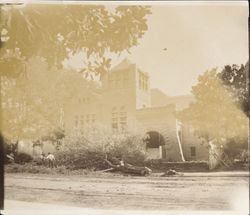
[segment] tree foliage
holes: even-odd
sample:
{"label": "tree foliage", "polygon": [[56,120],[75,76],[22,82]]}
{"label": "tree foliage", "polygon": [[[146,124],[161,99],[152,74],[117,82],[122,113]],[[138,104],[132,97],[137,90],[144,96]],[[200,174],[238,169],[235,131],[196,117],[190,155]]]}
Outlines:
{"label": "tree foliage", "polygon": [[[94,75],[102,77],[110,68],[111,62],[110,56],[113,54],[119,54],[124,51],[128,51],[132,47],[138,45],[139,40],[147,30],[147,17],[150,13],[150,8],[141,6],[117,6],[114,11],[105,6],[85,5],[57,4],[28,4],[24,6],[20,5],[1,5],[1,24],[0,28],[1,40],[4,44],[0,50],[0,69],[3,87],[1,91],[2,96],[3,112],[4,121],[3,126],[5,135],[10,138],[38,138],[47,134],[52,130],[58,129],[61,112],[65,102],[69,101],[73,95],[78,94],[95,84],[82,78],[82,73],[86,78],[90,75]],[[63,61],[80,52],[84,52],[84,56],[83,60],[84,65],[80,73],[65,70],[62,66]]]}
{"label": "tree foliage", "polygon": [[247,62],[246,66],[243,65],[239,66],[235,64],[231,65],[226,65],[222,71],[218,74],[219,77],[227,88],[227,89],[233,93],[235,102],[236,104],[240,105],[245,114],[249,116],[250,105],[249,98],[249,86],[247,86],[247,82],[249,77],[247,77],[247,73],[249,73],[249,65]]}
{"label": "tree foliage", "polygon": [[147,154],[145,150],[145,144],[139,134],[134,136],[135,135],[125,135],[117,136],[105,134],[102,134],[102,130],[100,130],[100,135],[96,134],[98,137],[98,141],[95,141],[95,137],[87,139],[82,135],[77,135],[67,136],[65,140],[65,144],[62,150],[58,151],[56,155],[59,165],[64,165],[68,168],[73,169],[85,169],[85,168],[98,170],[99,169],[104,169],[109,167],[104,160],[106,157],[111,158],[120,157],[126,162],[135,165],[143,165],[143,164],[147,157]]}
{"label": "tree foliage", "polygon": [[113,12],[104,6],[87,5],[53,4],[28,4],[24,6],[14,6],[8,5],[2,7],[1,20],[2,20],[1,31],[1,37],[5,47],[0,50],[3,52],[16,49],[20,50],[22,56],[28,59],[35,55],[44,57],[50,66],[61,66],[62,61],[70,56],[82,51],[87,55],[83,60],[85,67],[82,71],[87,74],[92,73],[102,73],[108,70],[110,63],[109,54],[113,53],[117,54],[129,49],[138,44],[138,39],[140,39],[147,30],[147,15],[150,14],[150,8],[141,6],[118,6]]}
{"label": "tree foliage", "polygon": [[73,95],[80,93],[91,87],[94,83],[86,80],[81,77],[81,75],[75,72],[62,69],[60,70],[56,68],[49,68],[48,65],[44,59],[39,57],[31,57],[26,64],[26,72],[16,77],[2,77],[2,93],[3,115],[3,132],[5,136],[12,139],[27,138],[38,138],[49,135],[54,130],[58,130],[62,123],[62,111],[65,103],[69,102]]}
{"label": "tree foliage", "polygon": [[239,105],[236,104],[234,98],[234,94],[225,87],[222,81],[218,76],[218,73],[216,69],[205,72],[203,75],[199,76],[197,85],[193,86],[192,91],[195,98],[195,102],[191,103],[191,105],[180,113],[179,116],[183,123],[185,123],[194,128],[195,131],[198,136],[203,138],[208,141],[212,140],[220,144],[227,142],[227,140],[235,138],[242,139],[246,140],[247,136],[248,123],[247,118],[244,114]]}

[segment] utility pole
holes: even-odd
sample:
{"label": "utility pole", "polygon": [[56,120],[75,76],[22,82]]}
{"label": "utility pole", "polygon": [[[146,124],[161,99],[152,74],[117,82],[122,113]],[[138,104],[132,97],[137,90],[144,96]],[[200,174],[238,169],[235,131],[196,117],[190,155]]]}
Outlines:
{"label": "utility pole", "polygon": [[[3,210],[4,206],[4,143],[2,133],[2,86],[1,88],[2,79],[1,72],[3,71],[0,71],[0,215],[1,215],[1,210]],[[1,38],[0,40],[0,49],[2,45],[2,43]],[[0,9],[1,11],[1,7]]]}
{"label": "utility pole", "polygon": [[[2,130],[2,90],[2,85],[1,87],[2,81],[2,74],[8,71],[3,71],[3,68],[0,68],[0,215],[1,215],[1,210],[5,209],[4,208],[4,154],[5,156],[4,149],[4,140]],[[5,6],[22,5],[23,3],[11,3],[5,2],[7,3],[1,3],[0,6],[0,16],[2,19],[2,7]],[[1,49],[5,46],[0,33],[0,50]],[[3,22],[2,24],[3,20],[0,20],[0,32],[1,33]]]}
{"label": "utility pole", "polygon": [[[0,211],[4,209],[4,143],[2,133],[2,98],[1,91],[2,93],[1,85],[2,79],[0,73]],[[1,215],[1,211],[0,214]]]}

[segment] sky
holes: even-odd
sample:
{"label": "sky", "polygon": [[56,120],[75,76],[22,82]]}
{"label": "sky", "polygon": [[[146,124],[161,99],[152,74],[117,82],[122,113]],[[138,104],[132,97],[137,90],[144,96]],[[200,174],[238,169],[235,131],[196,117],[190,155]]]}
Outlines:
{"label": "sky", "polygon": [[[248,8],[247,4],[231,4],[225,1],[219,4],[188,4],[188,2],[181,4],[174,3],[165,5],[155,5],[151,8],[152,13],[148,18],[148,30],[140,41],[138,46],[134,47],[130,50],[131,54],[125,53],[114,59],[113,64],[117,63],[126,57],[150,75],[151,88],[158,88],[170,96],[191,94],[191,87],[197,83],[198,76],[208,70],[216,67],[220,69],[227,64],[245,64],[248,59]],[[168,50],[164,51],[165,47]]]}

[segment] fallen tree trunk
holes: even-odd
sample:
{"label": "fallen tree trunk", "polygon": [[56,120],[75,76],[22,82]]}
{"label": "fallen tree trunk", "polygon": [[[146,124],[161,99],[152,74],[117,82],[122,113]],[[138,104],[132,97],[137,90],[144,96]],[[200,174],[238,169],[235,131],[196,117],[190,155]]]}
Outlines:
{"label": "fallen tree trunk", "polygon": [[144,176],[151,173],[152,171],[152,170],[146,167],[142,167],[134,166],[130,164],[125,163],[124,165],[115,165],[111,163],[111,162],[106,159],[105,158],[106,163],[112,168],[117,171],[120,171],[124,173],[130,174],[134,174]]}
{"label": "fallen tree trunk", "polygon": [[114,168],[109,168],[107,169],[98,171],[101,172],[111,172],[115,170]]}

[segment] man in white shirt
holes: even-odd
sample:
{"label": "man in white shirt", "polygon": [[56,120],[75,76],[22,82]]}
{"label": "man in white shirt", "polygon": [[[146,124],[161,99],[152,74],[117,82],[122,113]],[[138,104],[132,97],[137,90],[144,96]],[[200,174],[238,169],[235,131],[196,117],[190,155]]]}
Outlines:
{"label": "man in white shirt", "polygon": [[47,157],[46,158],[48,161],[49,167],[53,168],[54,166],[55,168],[55,156],[49,152]]}

